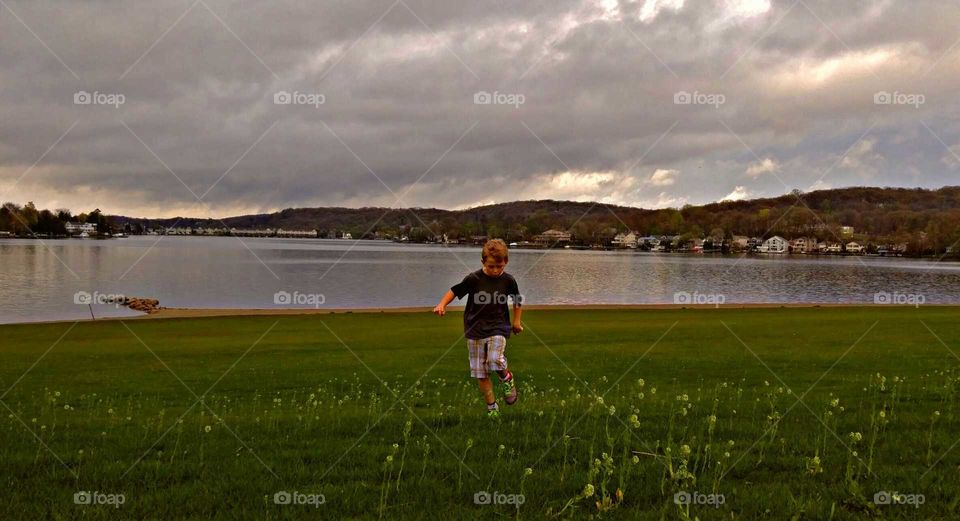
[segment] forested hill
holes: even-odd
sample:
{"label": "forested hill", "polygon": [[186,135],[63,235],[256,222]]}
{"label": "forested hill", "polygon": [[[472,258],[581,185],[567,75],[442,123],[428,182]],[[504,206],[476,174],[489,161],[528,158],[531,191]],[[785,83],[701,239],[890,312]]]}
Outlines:
{"label": "forested hill", "polygon": [[852,226],[856,234],[894,241],[909,241],[922,232],[946,240],[960,234],[960,186],[932,189],[857,187],[792,193],[773,198],[723,202],[672,209],[652,210],[595,203],[545,200],[502,203],[461,210],[448,210],[433,208],[345,208],[333,207],[286,209],[278,212],[216,219],[181,218],[153,219],[114,216],[110,218],[117,225],[132,224],[148,228],[171,227],[263,229],[310,230],[349,232],[355,237],[399,234],[433,236],[445,234],[452,238],[477,235],[500,236],[511,239],[525,239],[551,228],[571,231],[576,237],[592,237],[629,229],[645,234],[659,234],[706,236],[722,233],[726,235],[769,236],[775,234],[786,236],[816,235],[825,240],[834,235],[840,226]]}

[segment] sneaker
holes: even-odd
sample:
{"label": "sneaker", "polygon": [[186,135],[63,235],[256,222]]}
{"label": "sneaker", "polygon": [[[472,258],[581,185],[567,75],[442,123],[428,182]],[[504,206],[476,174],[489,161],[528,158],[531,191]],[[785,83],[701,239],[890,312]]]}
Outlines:
{"label": "sneaker", "polygon": [[512,373],[509,379],[502,382],[502,386],[506,404],[511,405],[515,404],[518,398],[518,392],[514,380]]}
{"label": "sneaker", "polygon": [[501,415],[498,409],[489,409],[487,413],[487,418],[493,421],[497,421],[498,423],[501,419]]}

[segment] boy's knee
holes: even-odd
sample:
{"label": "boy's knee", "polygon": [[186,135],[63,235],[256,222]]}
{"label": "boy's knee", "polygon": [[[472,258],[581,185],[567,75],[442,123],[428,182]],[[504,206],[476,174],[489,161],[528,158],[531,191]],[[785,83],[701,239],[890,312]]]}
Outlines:
{"label": "boy's knee", "polygon": [[507,366],[505,358],[501,356],[500,358],[489,360],[487,364],[488,370],[493,371],[499,371],[506,370]]}

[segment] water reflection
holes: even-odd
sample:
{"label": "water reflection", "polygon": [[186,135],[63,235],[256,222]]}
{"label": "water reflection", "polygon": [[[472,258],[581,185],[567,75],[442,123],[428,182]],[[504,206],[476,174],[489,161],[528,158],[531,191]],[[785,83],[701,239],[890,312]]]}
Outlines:
{"label": "water reflection", "polygon": [[[479,266],[479,248],[453,248],[368,241],[170,237],[133,237],[119,240],[54,240],[50,241],[0,240],[0,322],[89,318],[88,307],[74,303],[74,295],[80,291],[155,297],[168,307],[272,308],[277,291],[323,294],[326,307],[432,306],[448,287]],[[851,258],[792,256],[690,256],[619,252],[512,250],[508,271],[516,276],[529,303],[673,303],[677,292],[722,295],[728,303],[872,303],[876,293],[922,294],[927,303],[960,303],[960,266],[954,263],[935,263],[923,260],[864,257]],[[132,314],[110,306],[94,306],[98,316]]]}

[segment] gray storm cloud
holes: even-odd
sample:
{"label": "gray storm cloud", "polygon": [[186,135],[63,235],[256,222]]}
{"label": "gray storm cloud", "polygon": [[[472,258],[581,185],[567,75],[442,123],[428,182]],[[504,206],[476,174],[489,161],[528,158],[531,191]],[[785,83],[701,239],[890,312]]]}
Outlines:
{"label": "gray storm cloud", "polygon": [[0,199],[139,216],[221,216],[299,206],[430,206],[453,208],[518,199],[557,198],[657,207],[852,185],[937,187],[957,183],[960,149],[957,91],[960,81],[960,7],[925,1],[837,2],[806,0],[655,0],[583,2],[359,1],[326,3],[199,0],[174,2],[5,0],[0,7]]}

